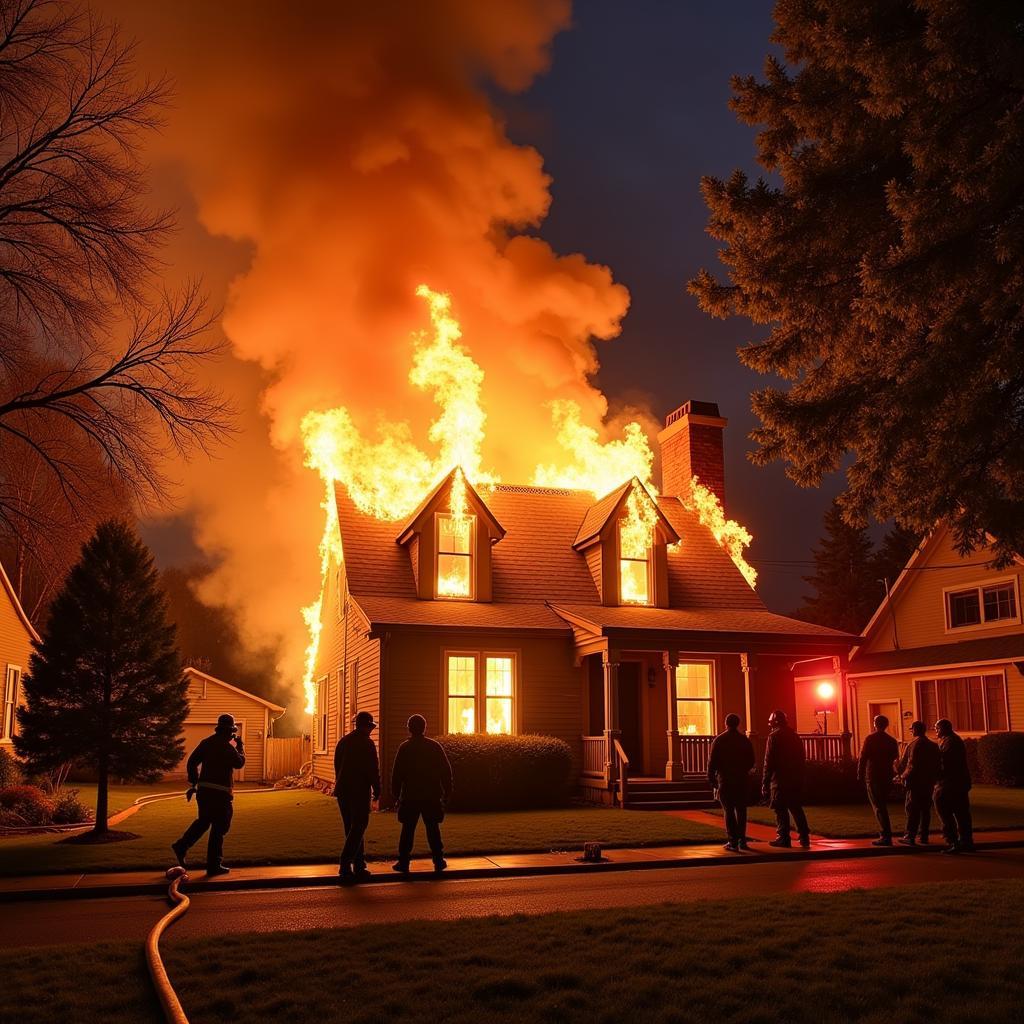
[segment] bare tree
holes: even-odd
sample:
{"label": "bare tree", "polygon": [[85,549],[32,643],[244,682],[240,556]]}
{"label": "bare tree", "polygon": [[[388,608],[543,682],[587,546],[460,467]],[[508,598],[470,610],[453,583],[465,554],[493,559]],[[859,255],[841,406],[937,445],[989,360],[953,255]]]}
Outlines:
{"label": "bare tree", "polygon": [[[168,483],[160,468],[171,452],[185,457],[208,448],[229,430],[230,410],[216,392],[201,383],[201,364],[219,350],[199,287],[193,284],[172,295],[159,287],[160,253],[173,222],[169,214],[146,209],[146,170],[140,159],[144,137],[160,124],[169,84],[137,77],[132,50],[113,27],[63,0],[0,0],[0,444],[23,446],[26,458],[51,475],[69,508],[86,511],[97,492],[97,472],[108,475],[135,500],[165,497]],[[0,524],[19,537],[38,511],[18,488],[5,473],[0,462]]]}

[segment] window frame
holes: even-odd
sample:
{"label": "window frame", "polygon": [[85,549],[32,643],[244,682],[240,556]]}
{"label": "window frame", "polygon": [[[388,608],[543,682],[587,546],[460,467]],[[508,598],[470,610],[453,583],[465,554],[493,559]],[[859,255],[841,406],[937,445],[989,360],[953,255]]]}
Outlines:
{"label": "window frame", "polygon": [[[709,718],[711,731],[705,735],[715,736],[717,725],[716,713],[717,705],[717,685],[718,671],[717,660],[712,658],[689,656],[679,653],[673,670],[676,675],[673,681],[673,685],[675,697],[675,718],[674,725],[680,737],[702,735],[706,734],[686,733],[681,730],[679,724],[680,705],[684,703],[704,703],[710,706]],[[678,670],[681,665],[707,665],[709,669],[709,696],[706,698],[678,697]]]}
{"label": "window frame", "polygon": [[[469,521],[469,549],[468,553],[442,552],[440,548],[440,526],[442,518],[453,518],[450,512],[438,510],[434,515],[433,591],[435,600],[468,601],[475,601],[477,591],[477,550],[478,518],[475,513],[468,513],[465,518]],[[470,590],[468,595],[440,594],[439,589],[439,562],[442,555],[469,559],[469,570]]]}
{"label": "window frame", "polygon": [[[12,740],[15,735],[17,724],[17,719],[16,715],[19,701],[19,696],[23,671],[21,667],[12,663],[6,663],[2,699],[2,708],[0,708],[0,739],[7,740]],[[15,676],[13,688],[10,681],[13,672]]]}
{"label": "window frame", "polygon": [[[1021,624],[1020,582],[1017,573],[997,578],[977,581],[944,587],[942,591],[944,634],[959,634],[972,631],[992,629]],[[985,620],[984,590],[1012,585],[1014,597],[1015,615],[1011,617]],[[980,619],[979,623],[972,623],[959,626],[953,626],[950,599],[952,595],[964,593],[972,590],[976,592]]]}
{"label": "window frame", "polygon": [[329,673],[316,681],[316,701],[314,719],[314,753],[327,753],[329,737]]}
{"label": "window frame", "polygon": [[[507,735],[499,733],[489,733],[486,728],[486,664],[488,658],[509,658],[512,664],[511,727],[510,735],[521,734],[520,713],[520,668],[521,652],[516,649],[496,649],[452,647],[441,649],[440,696],[441,708],[440,721],[443,727],[442,735]],[[450,657],[472,658],[474,662],[474,731],[470,733],[452,733],[449,729],[449,702],[450,698],[448,670]]]}
{"label": "window frame", "polygon": [[[924,720],[923,703],[921,699],[921,686],[925,683],[939,683],[947,680],[966,679],[976,676],[982,680],[982,693],[984,726],[983,731],[959,729],[954,722],[954,728],[958,733],[972,737],[1012,731],[1011,712],[1009,699],[1007,675],[1005,668],[999,667],[990,669],[983,666],[963,666],[956,669],[922,675],[915,675],[912,679],[912,693],[916,719],[925,721],[926,727],[930,732],[935,723]],[[986,677],[999,677],[1002,681],[1001,688],[1006,725],[1004,729],[992,730],[988,694],[988,689],[985,683]],[[936,687],[936,711],[939,716],[938,692]]]}
{"label": "window frame", "polygon": [[[654,607],[657,603],[655,591],[656,581],[656,574],[654,569],[655,553],[655,548],[657,540],[657,530],[654,531],[651,544],[647,549],[647,556],[645,560],[625,557],[622,552],[622,546],[621,535],[623,519],[619,518],[616,522],[615,534],[616,578],[619,605],[627,607]],[[625,600],[623,596],[623,562],[639,562],[644,561],[647,567],[647,600],[643,602]]]}

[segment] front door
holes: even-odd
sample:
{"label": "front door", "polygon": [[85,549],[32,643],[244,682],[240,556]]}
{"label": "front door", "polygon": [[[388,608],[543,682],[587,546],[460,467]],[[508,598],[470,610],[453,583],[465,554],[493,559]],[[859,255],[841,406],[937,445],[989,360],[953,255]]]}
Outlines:
{"label": "front door", "polygon": [[889,735],[902,742],[902,731],[901,706],[899,701],[869,702],[869,716],[868,727],[865,731],[865,735],[872,731],[874,718],[879,715],[883,715],[889,719],[889,725],[887,731]]}
{"label": "front door", "polygon": [[643,755],[641,713],[640,662],[621,662],[618,671],[619,705],[619,721],[622,745],[630,761],[631,774],[638,775],[643,774]]}

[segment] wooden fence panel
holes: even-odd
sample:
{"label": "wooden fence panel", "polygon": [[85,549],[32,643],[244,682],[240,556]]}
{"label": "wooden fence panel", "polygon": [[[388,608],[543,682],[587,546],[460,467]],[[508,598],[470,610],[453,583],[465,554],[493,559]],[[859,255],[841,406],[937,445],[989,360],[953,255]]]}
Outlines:
{"label": "wooden fence panel", "polygon": [[297,774],[304,763],[311,759],[311,744],[302,736],[276,738],[272,736],[266,740],[266,754],[265,777],[267,781],[275,781],[289,775]]}

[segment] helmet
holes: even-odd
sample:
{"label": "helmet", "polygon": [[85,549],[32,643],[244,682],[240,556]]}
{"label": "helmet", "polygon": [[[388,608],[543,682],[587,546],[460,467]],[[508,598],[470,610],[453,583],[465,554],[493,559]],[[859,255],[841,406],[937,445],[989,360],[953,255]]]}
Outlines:
{"label": "helmet", "polygon": [[231,735],[235,730],[236,725],[233,715],[229,714],[221,714],[218,719],[216,724],[215,731]]}
{"label": "helmet", "polygon": [[771,714],[769,718],[769,726],[775,728],[785,726],[788,722],[788,717],[785,711],[776,708]]}

